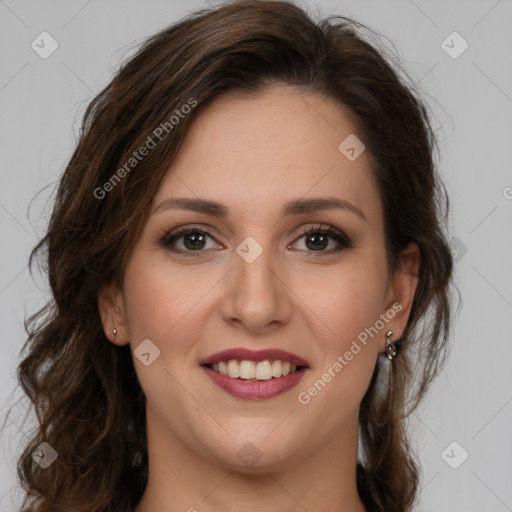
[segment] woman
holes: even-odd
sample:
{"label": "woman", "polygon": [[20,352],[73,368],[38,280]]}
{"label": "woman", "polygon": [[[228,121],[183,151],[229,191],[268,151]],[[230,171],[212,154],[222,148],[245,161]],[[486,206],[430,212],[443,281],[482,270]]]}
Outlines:
{"label": "woman", "polygon": [[449,332],[452,259],[443,228],[448,203],[434,164],[435,140],[424,105],[412,87],[394,70],[377,46],[365,41],[362,25],[341,16],[315,23],[301,8],[281,1],[236,1],[191,16],[151,37],[87,108],[79,143],[62,177],[47,235],[34,250],[31,261],[44,250],[53,299],[28,322],[27,354],[19,367],[20,384],[34,405],[41,424],[19,460],[19,473],[27,495],[24,507],[31,511],[215,511],[219,510],[410,511],[417,497],[419,466],[409,446],[405,422],[444,363]]}

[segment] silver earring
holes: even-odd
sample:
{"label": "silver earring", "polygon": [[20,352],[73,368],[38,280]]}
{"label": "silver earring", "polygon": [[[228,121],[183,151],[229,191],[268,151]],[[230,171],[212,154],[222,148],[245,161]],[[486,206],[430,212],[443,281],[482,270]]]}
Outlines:
{"label": "silver earring", "polygon": [[387,357],[391,360],[396,356],[398,351],[397,349],[397,345],[393,338],[393,333],[390,329],[386,334],[386,345],[385,349]]}
{"label": "silver earring", "polygon": [[116,335],[117,335],[117,330],[115,327],[113,330],[113,334]]}

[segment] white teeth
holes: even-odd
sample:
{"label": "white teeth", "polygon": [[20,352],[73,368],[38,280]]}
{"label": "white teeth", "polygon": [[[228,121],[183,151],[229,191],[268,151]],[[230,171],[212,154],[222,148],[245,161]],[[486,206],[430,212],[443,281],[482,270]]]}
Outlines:
{"label": "white teeth", "polygon": [[297,371],[297,366],[287,361],[275,360],[274,361],[266,360],[255,363],[255,361],[231,359],[233,360],[219,362],[212,365],[212,369],[215,371],[233,378],[238,378],[246,380],[269,380],[274,377],[286,376]]}
{"label": "white teeth", "polygon": [[266,361],[261,361],[256,364],[256,374],[255,378],[259,380],[268,380],[272,378],[272,367],[269,361],[265,360]]}
{"label": "white teeth", "polygon": [[253,361],[241,360],[239,366],[239,377],[243,379],[252,379],[256,377],[256,367]]}
{"label": "white teeth", "polygon": [[228,376],[232,378],[238,378],[239,376],[239,365],[237,361],[235,360],[230,360],[228,363]]}
{"label": "white teeth", "polygon": [[272,364],[272,376],[275,377],[279,377],[281,376],[281,372],[282,364],[280,360],[274,360]]}

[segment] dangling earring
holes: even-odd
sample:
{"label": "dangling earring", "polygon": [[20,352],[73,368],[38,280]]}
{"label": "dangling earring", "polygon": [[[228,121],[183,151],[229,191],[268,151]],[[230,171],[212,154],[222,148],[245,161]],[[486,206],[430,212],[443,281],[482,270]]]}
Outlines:
{"label": "dangling earring", "polygon": [[115,327],[113,330],[113,334],[116,335],[117,335],[117,330]]}
{"label": "dangling earring", "polygon": [[387,357],[391,360],[398,354],[397,345],[393,338],[393,333],[390,329],[386,334],[386,345],[385,349]]}

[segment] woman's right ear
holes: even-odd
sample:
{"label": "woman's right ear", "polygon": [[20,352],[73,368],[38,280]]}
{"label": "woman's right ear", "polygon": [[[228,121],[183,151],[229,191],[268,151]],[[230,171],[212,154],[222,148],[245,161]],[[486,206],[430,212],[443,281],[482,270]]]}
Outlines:
{"label": "woman's right ear", "polygon": [[106,337],[114,344],[121,346],[125,345],[129,343],[129,338],[127,330],[122,295],[118,290],[114,283],[103,286],[100,290],[98,297],[98,307],[104,330]]}

